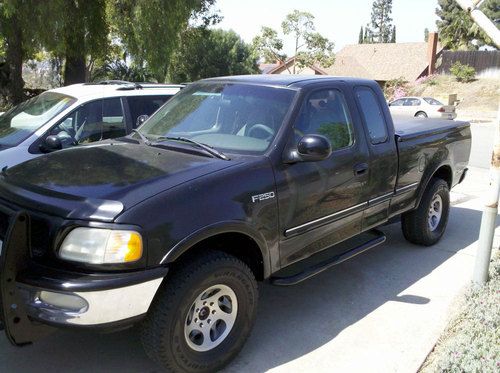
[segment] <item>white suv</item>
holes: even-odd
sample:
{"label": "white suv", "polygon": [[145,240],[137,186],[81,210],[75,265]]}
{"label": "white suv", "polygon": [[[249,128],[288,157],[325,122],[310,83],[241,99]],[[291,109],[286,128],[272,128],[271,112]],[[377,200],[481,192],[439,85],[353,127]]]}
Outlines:
{"label": "white suv", "polygon": [[0,170],[6,166],[10,167],[48,152],[101,140],[125,136],[145,120],[183,87],[183,85],[140,83],[134,83],[119,81],[105,81],[97,83],[76,84],[47,91],[14,107],[0,116]]}

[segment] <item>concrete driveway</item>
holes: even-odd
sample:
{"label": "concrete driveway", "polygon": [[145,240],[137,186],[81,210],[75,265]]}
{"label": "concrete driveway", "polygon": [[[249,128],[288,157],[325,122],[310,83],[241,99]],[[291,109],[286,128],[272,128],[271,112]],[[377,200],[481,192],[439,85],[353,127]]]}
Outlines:
{"label": "concrete driveway", "polygon": [[[487,170],[473,167],[466,181],[455,190],[452,197],[454,203],[446,235],[435,247],[423,248],[407,243],[402,236],[399,224],[383,227],[389,239],[386,243],[299,285],[287,288],[262,285],[257,321],[253,332],[241,354],[225,371],[230,372],[306,372],[416,372],[444,328],[458,296],[469,282],[474,260],[475,246],[481,217],[479,196],[483,193],[487,184]],[[162,370],[146,358],[134,329],[118,333],[105,335],[82,332],[61,331],[32,346],[17,348],[10,346],[4,336],[0,336],[0,368],[6,372],[90,372],[158,372]]]}

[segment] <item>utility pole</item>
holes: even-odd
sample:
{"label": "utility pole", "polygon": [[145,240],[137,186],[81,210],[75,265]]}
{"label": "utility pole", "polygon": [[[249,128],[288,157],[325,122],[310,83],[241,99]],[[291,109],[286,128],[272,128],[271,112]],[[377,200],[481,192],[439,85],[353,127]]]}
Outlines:
{"label": "utility pole", "polygon": [[[494,144],[490,168],[490,187],[483,210],[478,242],[478,247],[473,275],[473,282],[477,284],[484,284],[488,280],[489,268],[495,229],[495,223],[498,212],[498,206],[500,194],[500,101],[495,126],[495,131]],[[459,5],[467,12],[474,21],[493,41],[498,48],[500,48],[500,31],[495,25],[478,7],[483,0],[456,0]]]}

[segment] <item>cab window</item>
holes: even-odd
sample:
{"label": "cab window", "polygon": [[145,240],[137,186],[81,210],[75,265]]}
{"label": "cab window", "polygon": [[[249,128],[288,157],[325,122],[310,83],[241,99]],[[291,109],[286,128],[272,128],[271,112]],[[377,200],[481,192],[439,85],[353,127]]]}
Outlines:
{"label": "cab window", "polygon": [[380,104],[373,90],[368,87],[357,87],[355,90],[356,95],[363,118],[370,137],[370,142],[375,145],[386,142],[388,138],[387,128]]}
{"label": "cab window", "polygon": [[354,140],[352,123],[347,104],[343,94],[338,89],[326,89],[313,92],[304,103],[297,121],[294,127],[295,133],[299,138],[307,134],[317,134],[322,135],[328,138],[332,146],[332,150],[337,150],[351,146]]}

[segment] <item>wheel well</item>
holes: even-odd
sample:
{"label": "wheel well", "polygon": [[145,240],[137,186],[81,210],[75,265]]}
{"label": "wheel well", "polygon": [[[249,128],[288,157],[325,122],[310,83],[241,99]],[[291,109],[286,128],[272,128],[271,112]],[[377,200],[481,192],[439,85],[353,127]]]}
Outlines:
{"label": "wheel well", "polygon": [[221,233],[203,240],[199,242],[190,248],[173,262],[177,263],[193,257],[205,250],[216,250],[224,252],[233,256],[243,261],[253,272],[257,280],[264,280],[264,263],[261,251],[257,243],[250,237],[242,233],[234,232],[228,233]]}
{"label": "wheel well", "polygon": [[414,116],[418,116],[420,114],[428,115],[424,112],[425,111],[419,110],[420,111],[416,112]]}
{"label": "wheel well", "polygon": [[443,180],[447,182],[449,188],[451,189],[452,183],[452,171],[450,167],[448,166],[441,166],[433,175],[433,177],[442,179]]}

